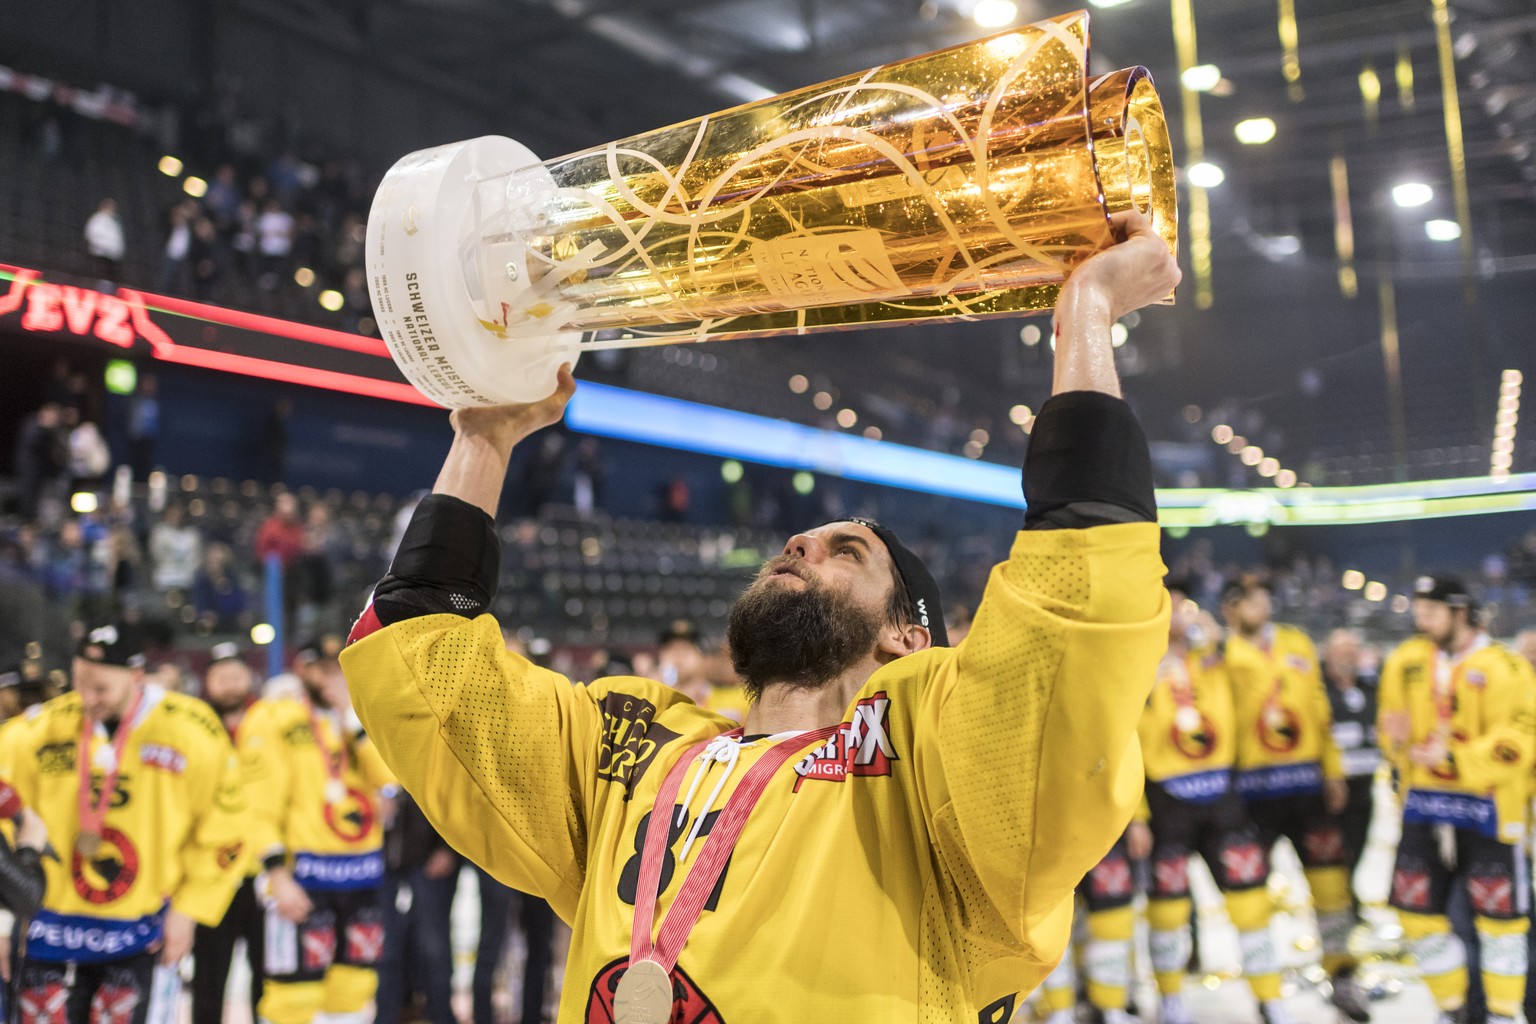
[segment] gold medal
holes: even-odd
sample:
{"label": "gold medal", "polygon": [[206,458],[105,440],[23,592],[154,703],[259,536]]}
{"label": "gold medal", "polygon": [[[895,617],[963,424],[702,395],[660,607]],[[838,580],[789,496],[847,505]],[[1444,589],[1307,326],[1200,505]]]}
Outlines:
{"label": "gold medal", "polygon": [[84,861],[93,861],[102,844],[102,837],[99,833],[83,830],[77,834],[74,846],[77,853]]}
{"label": "gold medal", "polygon": [[619,979],[614,998],[615,1024],[669,1024],[673,1011],[673,985],[668,971],[654,960],[644,959],[632,964]]}
{"label": "gold medal", "polygon": [[327,781],[324,788],[324,798],[327,803],[333,805],[339,804],[346,798],[347,792],[346,786],[341,779],[332,778]]}
{"label": "gold medal", "polygon": [[1201,727],[1202,719],[1198,710],[1190,705],[1185,705],[1178,708],[1174,717],[1175,725],[1181,733],[1189,734],[1195,732]]}

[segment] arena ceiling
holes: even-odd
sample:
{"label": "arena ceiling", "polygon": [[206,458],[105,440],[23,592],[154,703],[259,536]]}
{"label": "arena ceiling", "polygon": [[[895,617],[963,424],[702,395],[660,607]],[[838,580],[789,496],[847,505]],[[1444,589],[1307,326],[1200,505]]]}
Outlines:
{"label": "arena ceiling", "polygon": [[[971,16],[975,0],[349,0],[346,19],[373,52],[399,54],[502,105],[509,121],[535,121],[540,134],[575,148],[986,35]],[[1346,154],[1355,192],[1379,193],[1408,176],[1432,185],[1437,195],[1426,215],[1454,217],[1431,0],[1339,0],[1297,3],[1301,97],[1295,98],[1284,77],[1275,3],[1250,1],[1194,4],[1200,61],[1221,68],[1222,92],[1201,97],[1209,156],[1228,171],[1227,186],[1245,198],[1246,218],[1257,235],[1331,236],[1330,155]],[[1527,0],[1456,0],[1452,20],[1478,254],[1536,268],[1536,6]],[[1131,0],[1112,7],[1091,8],[1094,71],[1141,63],[1153,69],[1178,130],[1177,68],[1169,6],[1164,0]],[[1414,245],[1398,256],[1427,274],[1446,271],[1457,247]],[[1248,117],[1271,117],[1279,129],[1271,144],[1245,148],[1233,138],[1232,125]],[[1070,11],[1076,4],[1020,0],[1015,24]],[[1369,66],[1382,86],[1375,128],[1368,123],[1359,76]],[[337,19],[336,0],[278,0],[314,18]],[[1400,94],[1396,72],[1404,55],[1412,74],[1409,95]]]}

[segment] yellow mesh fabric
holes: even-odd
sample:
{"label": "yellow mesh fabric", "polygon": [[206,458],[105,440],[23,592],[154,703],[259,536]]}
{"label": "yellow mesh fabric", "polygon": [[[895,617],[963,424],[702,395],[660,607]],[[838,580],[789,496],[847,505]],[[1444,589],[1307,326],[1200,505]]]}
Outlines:
{"label": "yellow mesh fabric", "polygon": [[[1070,934],[1072,889],[1121,834],[1141,795],[1141,758],[1134,730],[1167,636],[1156,525],[1125,524],[1083,530],[1021,533],[1009,562],[995,570],[969,637],[960,647],[901,658],[872,675],[845,716],[874,711],[891,751],[886,765],[853,759],[876,751],[864,727],[837,753],[847,771],[773,781],[754,811],[730,861],[717,909],[706,910],[677,963],[724,1020],[872,1019],[913,1024],[972,1024],[1002,1020],[1057,964]],[[622,877],[665,771],[691,742],[720,733],[729,724],[655,682],[618,678],[580,687],[503,652],[496,622],[434,616],[390,626],[352,645],[342,658],[361,718],[389,764],[451,844],[507,882],[545,895],[575,928],[560,1016],[562,1024],[602,1019],[607,1010],[589,1005],[628,950],[633,914]],[[616,782],[608,757],[621,750],[651,763],[638,783]],[[846,957],[818,954],[807,964],[806,942],[852,942]],[[676,871],[657,905],[664,912],[681,884]],[[753,957],[738,954],[743,935],[754,937]],[[783,982],[764,986],[765,962]]]}

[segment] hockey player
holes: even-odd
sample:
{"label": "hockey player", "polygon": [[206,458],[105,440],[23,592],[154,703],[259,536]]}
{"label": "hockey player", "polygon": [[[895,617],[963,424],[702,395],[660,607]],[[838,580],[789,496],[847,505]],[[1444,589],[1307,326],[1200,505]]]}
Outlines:
{"label": "hockey player", "polygon": [[[245,939],[247,960],[251,969],[250,997],[253,1017],[261,995],[263,943],[262,933],[263,913],[254,892],[255,876],[261,866],[258,857],[249,857],[246,875],[222,919],[213,927],[198,925],[193,947],[197,970],[192,989],[192,1024],[221,1024],[229,970],[237,939]],[[203,700],[213,708],[233,742],[244,717],[254,700],[257,679],[237,643],[225,642],[212,647],[210,663],[204,673]]]}
{"label": "hockey player", "polygon": [[1270,929],[1271,908],[1266,889],[1269,870],[1268,853],[1234,785],[1233,768],[1237,741],[1232,692],[1216,638],[1198,635],[1198,608],[1182,584],[1169,583],[1172,612],[1168,651],[1160,664],[1139,731],[1146,772],[1147,825],[1132,824],[1130,838],[1135,851],[1149,845],[1153,871],[1147,911],[1153,967],[1162,1000],[1162,1024],[1192,1024],[1182,993],[1191,951],[1191,906],[1187,863],[1191,855],[1201,856],[1224,895],[1229,916],[1238,931],[1242,967],[1267,1023],[1278,1024],[1291,1020],[1281,999],[1278,959]]}
{"label": "hockey player", "polygon": [[1141,765],[1132,734],[1167,633],[1148,448],[1119,392],[1108,329],[1118,315],[1167,295],[1179,272],[1145,218],[1126,214],[1113,225],[1122,241],[1082,263],[1066,283],[1057,306],[1056,394],[1038,413],[1024,476],[1029,506],[1009,559],[994,570],[969,636],[947,649],[937,588],[921,562],[882,525],[838,520],[792,536],[733,607],[728,635],[734,665],[754,697],[742,733],[658,682],[618,677],[579,687],[506,652],[489,608],[497,583],[498,543],[493,521],[513,445],[559,417],[575,381],[563,370],[557,394],[534,405],[455,410],[455,438],[433,494],[423,500],[343,659],[360,715],[388,761],[451,844],[507,883],[545,897],[574,928],[560,1017],[563,1024],[593,1021],[857,1021],[1000,1024],[1058,962],[1070,931],[1072,889],[1121,834],[1141,792]]}
{"label": "hockey player", "polygon": [[1221,604],[1229,628],[1222,659],[1232,685],[1237,727],[1237,785],[1267,853],[1282,836],[1294,845],[1308,881],[1323,948],[1323,965],[1331,977],[1331,1000],[1352,1021],[1370,1020],[1365,994],[1354,980],[1355,963],[1346,946],[1356,920],[1348,865],[1349,857],[1339,816],[1349,798],[1342,763],[1332,738],[1330,706],[1312,641],[1299,629],[1271,622],[1271,595],[1264,582],[1248,576],[1226,584]]}
{"label": "hockey player", "polygon": [[383,948],[383,916],[379,901],[384,869],[379,794],[395,783],[354,715],[336,658],[339,640],[330,637],[304,646],[296,666],[307,699],[268,699],[251,705],[239,727],[238,743],[253,807],[253,843],[264,868],[256,881],[256,894],[265,906],[265,984],[257,1013],[264,1024],[307,1024],[323,1012],[331,1024],[361,1024],[368,1017],[377,986],[376,965]]}
{"label": "hockey player", "polygon": [[87,631],[71,667],[74,690],[35,708],[13,741],[13,783],[24,801],[39,812],[62,858],[45,860],[48,882],[43,908],[31,922],[15,991],[20,1024],[143,1024],[150,1009],[151,981],[156,962],[173,967],[190,951],[195,923],[214,924],[223,914],[244,872],[245,804],[233,751],[215,715],[201,702],[143,681],[143,651],[132,628],[116,622]]}
{"label": "hockey player", "polygon": [[1489,1024],[1511,1024],[1520,1013],[1526,985],[1529,872],[1523,853],[1532,762],[1536,752],[1536,679],[1529,664],[1482,631],[1471,595],[1458,579],[1423,577],[1415,584],[1415,623],[1436,651],[1427,664],[1417,652],[1398,659],[1390,685],[1382,689],[1380,717],[1382,736],[1404,767],[1404,821],[1390,896],[1425,980],[1441,1009],[1443,1022],[1462,1022],[1467,983],[1464,946],[1451,932],[1445,909],[1451,885],[1465,885],[1473,910]]}

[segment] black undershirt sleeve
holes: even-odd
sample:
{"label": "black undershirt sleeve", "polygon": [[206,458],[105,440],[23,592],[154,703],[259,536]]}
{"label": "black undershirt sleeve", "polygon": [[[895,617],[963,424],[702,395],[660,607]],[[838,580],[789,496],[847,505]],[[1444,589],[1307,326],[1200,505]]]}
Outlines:
{"label": "black undershirt sleeve", "polygon": [[1051,397],[1040,410],[1031,435],[1023,472],[1023,486],[1026,499],[1025,529],[1077,529],[1114,523],[1157,521],[1149,446],[1142,430],[1124,399],[1093,391],[1073,391]]}
{"label": "black undershirt sleeve", "polygon": [[471,618],[488,611],[496,593],[501,555],[494,522],[482,509],[450,496],[432,493],[419,502],[387,573],[374,590],[373,611],[383,625],[429,614],[451,613]]}

